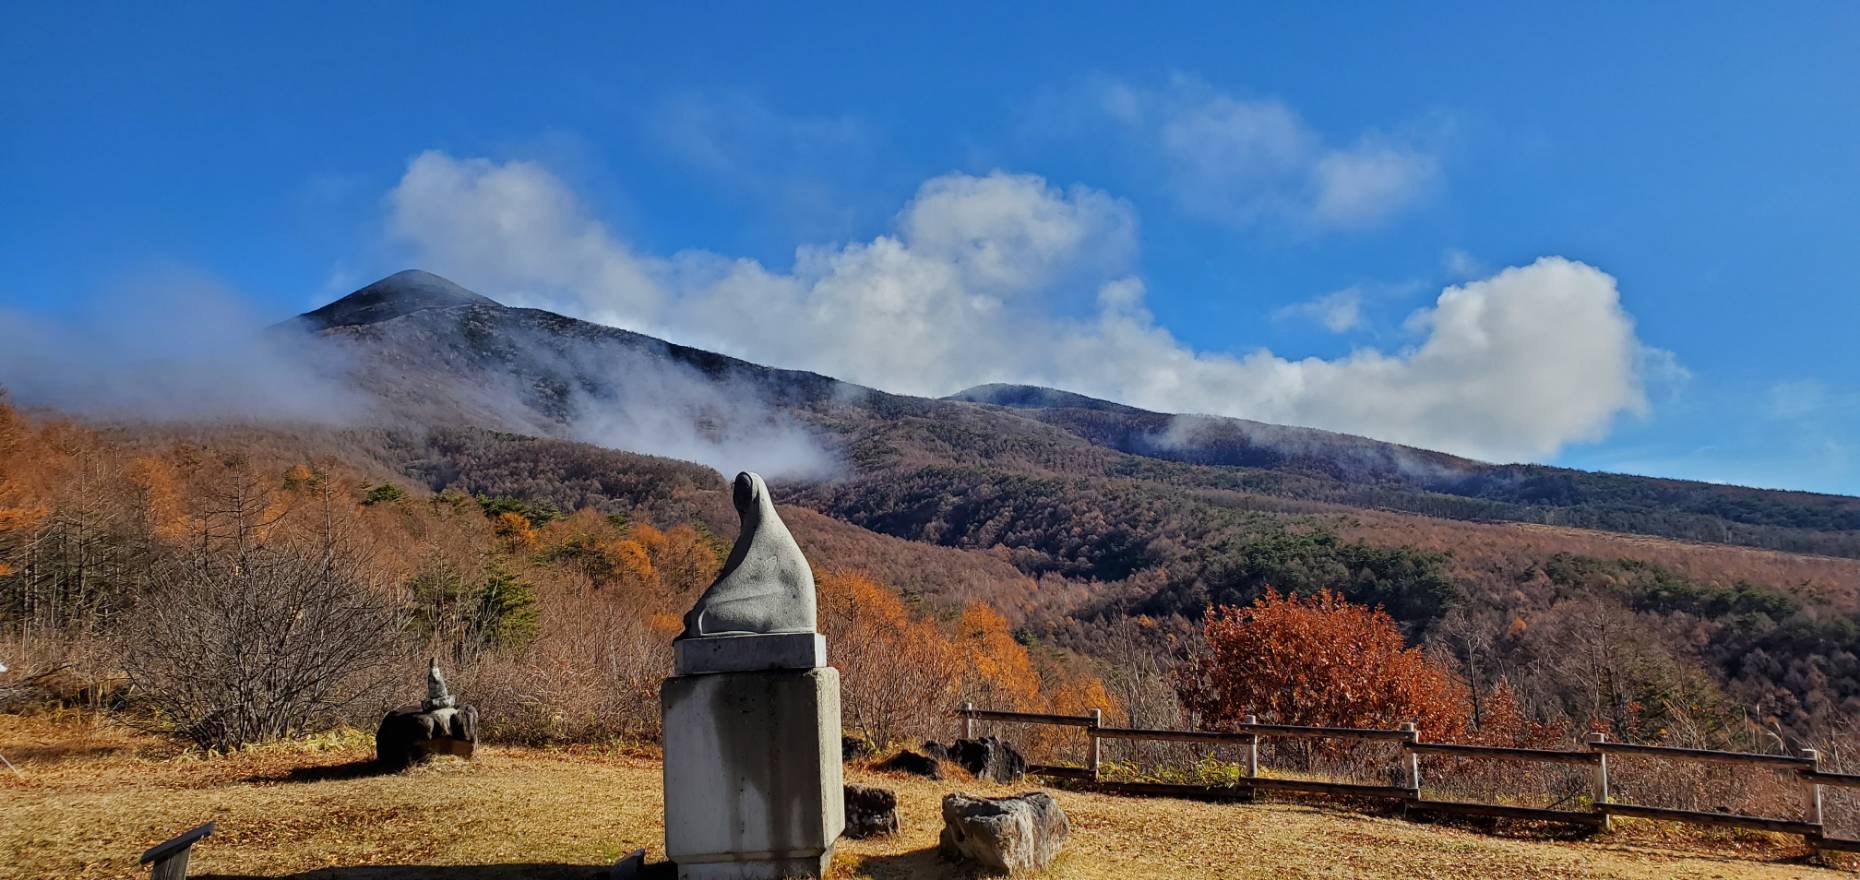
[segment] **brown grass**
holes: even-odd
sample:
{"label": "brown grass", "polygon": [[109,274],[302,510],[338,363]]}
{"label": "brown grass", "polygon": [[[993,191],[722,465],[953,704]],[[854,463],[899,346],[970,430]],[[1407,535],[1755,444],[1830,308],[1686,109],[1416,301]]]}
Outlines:
{"label": "brown grass", "polygon": [[[76,713],[59,716],[0,716],[0,752],[20,768],[21,777],[0,769],[0,878],[127,878],[148,876],[134,861],[144,848],[201,822],[215,819],[220,831],[195,848],[194,877],[313,877],[325,880],[389,880],[397,878],[587,877],[638,846],[659,858],[662,836],[659,765],[649,753],[610,748],[540,749],[485,747],[472,763],[449,759],[399,775],[369,775],[369,738],[352,732],[221,756],[201,756]],[[1490,834],[1313,804],[1222,805],[1058,791],[1074,829],[1065,853],[1048,877],[1089,879],[1222,877],[1497,878],[1625,877],[1809,878],[1842,876],[1803,864],[1800,844],[1761,835],[1703,835],[1671,826],[1640,824],[1591,840],[1562,840],[1526,833]],[[843,842],[834,871],[840,880],[963,876],[935,855],[940,795],[958,788],[995,795],[1008,790],[983,784],[918,780],[853,769],[848,778],[898,791],[904,832],[888,840]]]}

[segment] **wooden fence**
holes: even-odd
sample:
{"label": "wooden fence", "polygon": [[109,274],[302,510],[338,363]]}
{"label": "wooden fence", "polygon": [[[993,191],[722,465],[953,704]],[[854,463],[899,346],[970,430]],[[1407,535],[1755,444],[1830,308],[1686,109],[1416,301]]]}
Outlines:
{"label": "wooden fence", "polygon": [[[1792,756],[1641,745],[1609,741],[1605,734],[1591,734],[1581,750],[1521,748],[1424,741],[1412,722],[1390,730],[1262,724],[1253,715],[1230,731],[1191,731],[1104,727],[1100,710],[1077,716],[988,710],[966,703],[956,711],[964,738],[973,738],[976,720],[1079,727],[1088,738],[1084,766],[1032,765],[1028,772],[1054,777],[1087,780],[1100,790],[1124,794],[1247,800],[1257,791],[1281,791],[1384,799],[1399,802],[1405,811],[1560,822],[1606,831],[1611,817],[1620,816],[1742,828],[1802,835],[1814,850],[1860,852],[1860,840],[1826,836],[1822,819],[1822,786],[1860,788],[1860,775],[1820,771],[1817,751],[1807,748]],[[1768,768],[1792,774],[1801,787],[1802,816],[1792,818],[1679,809],[1618,802],[1610,796],[1609,756],[1634,756]],[[1491,759],[1592,766],[1589,809],[1560,809],[1425,798],[1421,760],[1423,756]],[[1395,774],[1400,784],[1378,785],[1261,776],[1259,742],[1263,737],[1395,742],[1402,748]],[[1102,741],[1129,740],[1237,746],[1245,749],[1244,769],[1237,782],[1227,786],[1102,780]]]}

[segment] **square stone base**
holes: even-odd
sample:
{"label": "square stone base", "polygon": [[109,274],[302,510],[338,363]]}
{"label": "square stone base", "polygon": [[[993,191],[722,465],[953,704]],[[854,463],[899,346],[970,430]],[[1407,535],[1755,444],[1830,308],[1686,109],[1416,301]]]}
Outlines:
{"label": "square stone base", "polygon": [[776,880],[781,877],[821,877],[844,826],[838,671],[825,667],[803,671],[745,672],[675,676],[662,684],[666,857],[677,865],[680,880]]}
{"label": "square stone base", "polygon": [[686,638],[674,640],[676,676],[713,673],[775,671],[779,670],[802,671],[827,666],[825,636],[811,633],[748,634]]}

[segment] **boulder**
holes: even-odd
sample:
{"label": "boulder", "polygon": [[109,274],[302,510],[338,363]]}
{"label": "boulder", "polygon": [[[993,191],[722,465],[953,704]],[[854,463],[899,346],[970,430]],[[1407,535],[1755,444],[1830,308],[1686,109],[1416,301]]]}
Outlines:
{"label": "boulder", "polygon": [[844,787],[845,835],[857,839],[887,835],[896,833],[900,827],[895,793],[888,789],[847,783]]}
{"label": "boulder", "polygon": [[381,722],[376,735],[377,761],[388,769],[401,769],[416,763],[423,762],[438,754],[448,754],[469,759],[474,754],[477,737],[477,711],[470,706],[429,709],[424,705],[405,705],[388,712]]}
{"label": "boulder", "polygon": [[941,809],[945,824],[940,839],[940,851],[949,859],[974,865],[987,872],[999,874],[1046,869],[1058,854],[1069,834],[1069,823],[1063,811],[1051,796],[1043,792],[1031,792],[1004,798],[979,798],[960,793],[945,795]]}
{"label": "boulder", "polygon": [[1027,763],[1022,755],[1010,745],[996,737],[985,737],[978,739],[959,739],[946,746],[930,743],[926,743],[926,750],[932,755],[960,766],[976,777],[1000,783],[1011,783],[1021,780],[1026,774]]}
{"label": "boulder", "polygon": [[876,765],[874,769],[881,771],[902,773],[927,777],[933,779],[942,779],[941,766],[937,758],[907,750],[903,750],[890,758]]}
{"label": "boulder", "polygon": [[873,744],[867,740],[859,737],[849,736],[842,736],[842,762],[847,763],[856,760],[874,756],[877,750]]}

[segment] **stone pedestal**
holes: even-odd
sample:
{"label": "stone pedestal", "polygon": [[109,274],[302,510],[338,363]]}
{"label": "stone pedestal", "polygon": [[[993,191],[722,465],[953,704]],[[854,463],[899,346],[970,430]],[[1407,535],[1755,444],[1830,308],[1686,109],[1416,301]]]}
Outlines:
{"label": "stone pedestal", "polygon": [[704,673],[749,672],[783,670],[805,670],[827,666],[825,636],[811,632],[802,633],[744,634],[681,639],[674,642],[676,674],[680,676]]}
{"label": "stone pedestal", "polygon": [[666,856],[677,865],[680,880],[774,880],[778,878],[823,876],[844,825],[839,684],[837,670],[825,668],[677,675],[662,684]]}

